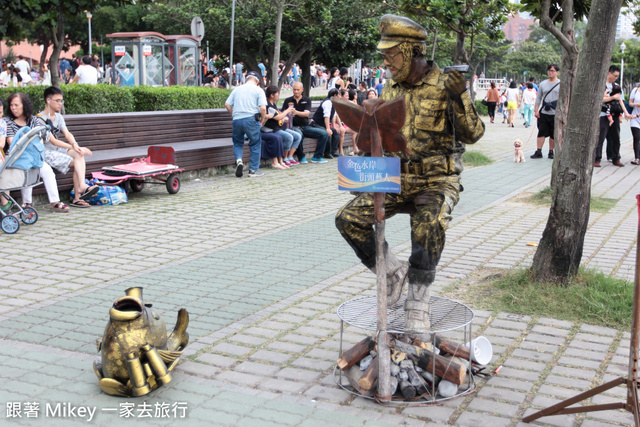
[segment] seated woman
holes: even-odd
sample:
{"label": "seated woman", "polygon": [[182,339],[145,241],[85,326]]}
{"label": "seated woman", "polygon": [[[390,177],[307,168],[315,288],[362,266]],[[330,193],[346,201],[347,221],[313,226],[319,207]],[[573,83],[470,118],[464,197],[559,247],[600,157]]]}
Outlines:
{"label": "seated woman", "polygon": [[[25,94],[17,92],[9,96],[7,103],[9,107],[8,116],[6,119],[7,129],[7,144],[10,145],[15,135],[19,129],[25,126],[33,127],[40,126],[44,124],[42,120],[33,115],[33,108],[30,99]],[[55,212],[68,212],[69,208],[68,206],[60,202],[55,175],[50,166],[45,162],[40,169],[40,175],[44,183],[50,203],[50,209]],[[32,207],[32,188],[26,188],[21,190],[22,195],[23,207]]]}
{"label": "seated woman", "polygon": [[270,86],[266,88],[267,108],[267,115],[268,119],[264,126],[271,129],[282,138],[283,142],[284,156],[283,163],[287,166],[296,165],[300,164],[292,158],[300,144],[302,137],[299,133],[287,128],[285,123],[289,120],[293,111],[295,110],[292,104],[288,106],[283,106],[280,113],[276,105],[279,98],[279,89],[275,86]]}
{"label": "seated woman", "polygon": [[262,144],[261,143],[262,157],[264,159],[272,159],[272,168],[281,169],[288,169],[289,167],[283,163],[284,150],[282,137],[272,132],[261,132]]}

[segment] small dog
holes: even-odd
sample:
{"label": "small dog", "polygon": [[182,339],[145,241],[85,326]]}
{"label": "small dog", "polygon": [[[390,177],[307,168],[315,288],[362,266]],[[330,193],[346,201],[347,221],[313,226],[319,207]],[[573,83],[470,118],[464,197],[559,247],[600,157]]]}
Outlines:
{"label": "small dog", "polygon": [[517,138],[514,142],[515,151],[514,162],[518,163],[519,162],[525,162],[525,158],[522,147],[522,141],[518,139]]}

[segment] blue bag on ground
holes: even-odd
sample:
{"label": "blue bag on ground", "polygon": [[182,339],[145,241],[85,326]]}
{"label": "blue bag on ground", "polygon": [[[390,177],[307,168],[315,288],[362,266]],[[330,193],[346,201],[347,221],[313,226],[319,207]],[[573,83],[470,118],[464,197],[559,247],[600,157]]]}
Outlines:
{"label": "blue bag on ground", "polygon": [[[101,185],[105,183],[96,179],[86,180],[84,181],[90,186],[98,184],[99,186],[99,191],[92,197],[86,200],[90,205],[118,205],[124,203],[128,203],[128,197],[124,189],[118,186],[112,185]],[[74,192],[72,189],[71,193],[71,197],[74,197]]]}

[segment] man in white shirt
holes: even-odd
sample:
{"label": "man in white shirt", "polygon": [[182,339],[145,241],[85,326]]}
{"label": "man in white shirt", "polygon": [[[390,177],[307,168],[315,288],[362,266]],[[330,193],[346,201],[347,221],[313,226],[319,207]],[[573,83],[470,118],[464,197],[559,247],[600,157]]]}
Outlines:
{"label": "man in white shirt", "polygon": [[73,83],[86,84],[91,84],[95,85],[98,81],[98,70],[91,65],[92,60],[89,55],[84,55],[82,59],[83,64],[79,66],[76,70],[76,75],[73,80]]}
{"label": "man in white shirt", "polygon": [[14,66],[20,69],[21,73],[25,74],[29,74],[30,69],[29,64],[24,58],[21,54],[18,57],[19,59]]}

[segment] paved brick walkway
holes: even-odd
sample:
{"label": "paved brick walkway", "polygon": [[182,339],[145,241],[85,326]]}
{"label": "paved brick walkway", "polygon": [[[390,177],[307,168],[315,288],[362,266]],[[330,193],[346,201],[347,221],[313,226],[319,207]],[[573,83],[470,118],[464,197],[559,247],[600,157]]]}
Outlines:
{"label": "paved brick walkway", "polygon": [[[0,323],[0,416],[6,424],[86,425],[88,417],[65,418],[46,409],[60,402],[97,409],[90,424],[123,423],[256,426],[379,425],[444,425],[485,426],[518,425],[523,416],[616,377],[627,375],[630,334],[611,329],[544,318],[475,311],[474,334],[486,335],[494,345],[493,367],[503,365],[499,375],[478,382],[477,393],[436,407],[386,408],[337,388],[332,374],[340,343],[340,323],[335,308],[354,296],[375,295],[375,277],[361,266],[333,225],[334,212],[352,196],[336,190],[336,162],[281,171],[269,170],[258,180],[225,175],[184,182],[180,194],[170,197],[162,187],[142,190],[126,205],[73,211],[66,215],[47,213],[43,208],[37,225],[23,226],[15,236],[1,234]],[[528,159],[535,145],[533,136],[526,146],[527,163],[512,163],[512,140],[517,137],[526,141],[531,130],[488,124],[486,137],[470,149],[482,151],[496,161],[493,165],[466,170],[463,176],[464,192],[455,211],[434,290],[464,278],[480,267],[512,268],[529,266],[535,250],[525,243],[539,241],[549,209],[522,202],[524,193],[532,193],[548,185],[552,161]],[[154,304],[171,326],[179,307],[189,308],[191,341],[171,383],[143,399],[117,399],[100,393],[90,363],[97,358],[95,340],[102,335],[111,304],[129,286],[144,286],[145,301]],[[593,194],[618,200],[609,214],[590,214],[583,263],[607,273],[633,281],[637,222],[635,204],[640,168],[617,168],[606,164],[594,174]],[[544,423],[563,426],[632,425],[632,416],[620,410],[540,419]],[[387,222],[387,237],[401,258],[410,256],[408,216],[401,215]],[[623,400],[626,390],[622,386],[592,400],[594,404]],[[348,325],[344,332],[345,347],[362,339],[366,332]],[[9,414],[14,402],[21,403],[21,418],[6,418]],[[632,158],[629,140],[622,144],[625,164]],[[130,418],[121,413],[128,401],[135,404]],[[34,414],[32,402],[39,404],[38,418],[27,417]]]}

